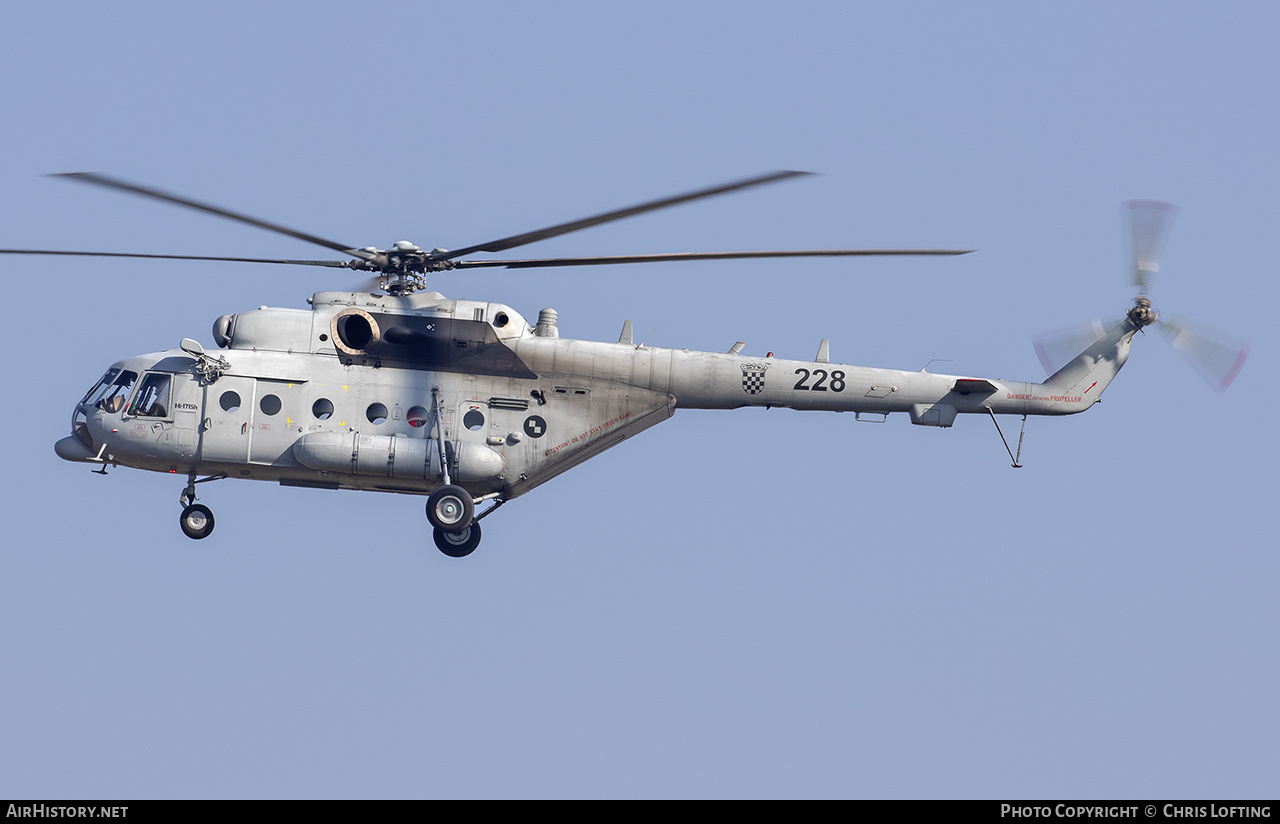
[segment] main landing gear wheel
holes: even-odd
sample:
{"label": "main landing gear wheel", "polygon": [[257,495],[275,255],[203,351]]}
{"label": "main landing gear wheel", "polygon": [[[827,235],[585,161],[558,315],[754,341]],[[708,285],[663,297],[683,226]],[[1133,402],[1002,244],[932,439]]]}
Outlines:
{"label": "main landing gear wheel", "polygon": [[462,530],[448,531],[437,528],[433,530],[433,536],[436,546],[447,556],[458,558],[467,556],[477,548],[481,539],[481,529],[478,523],[473,522]]}
{"label": "main landing gear wheel", "polygon": [[426,506],[426,514],[429,521],[437,530],[448,531],[457,531],[472,523],[474,516],[474,501],[467,491],[455,485],[444,485],[430,494]]}
{"label": "main landing gear wheel", "polygon": [[180,525],[184,533],[190,538],[199,540],[207,537],[214,529],[214,518],[210,509],[200,504],[191,504],[184,508],[180,517]]}

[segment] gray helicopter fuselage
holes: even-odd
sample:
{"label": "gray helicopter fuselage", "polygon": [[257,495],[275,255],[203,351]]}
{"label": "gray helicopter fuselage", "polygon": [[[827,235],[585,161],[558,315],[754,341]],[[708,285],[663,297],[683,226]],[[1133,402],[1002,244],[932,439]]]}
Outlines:
{"label": "gray helicopter fuselage", "polygon": [[[768,250],[502,259],[483,257],[641,214],[806,175],[784,169],[453,249],[423,249],[408,241],[360,248],[100,173],[74,172],[64,178],[203,212],[322,247],[347,259],[312,260],[69,250],[0,249],[0,254],[225,261],[341,268],[372,274],[386,293],[317,292],[308,310],[262,308],[216,319],[212,337],[222,351],[212,355],[191,338],[173,350],[127,359],[114,364],[74,408],[71,434],[55,443],[56,454],[69,461],[128,466],[186,476],[179,526],[188,537],[202,540],[214,530],[213,510],[197,501],[196,484],[235,476],[306,487],[364,489],[427,495],[426,513],[437,548],[451,557],[464,557],[479,546],[482,520],[499,506],[669,417],[679,408],[726,409],[756,406],[853,413],[856,420],[905,413],[915,425],[950,428],[961,413],[990,416],[1015,468],[1020,466],[1021,436],[1015,454],[996,417],[1042,415],[1070,415],[1090,409],[1125,363],[1134,334],[1159,319],[1147,295],[1175,209],[1156,200],[1126,203],[1135,299],[1119,321],[1084,332],[1079,353],[1042,383],[831,364],[827,339],[811,361],[744,357],[740,341],[724,354],[635,345],[629,320],[615,343],[560,339],[556,312],[544,309],[534,325],[503,304],[448,299],[426,289],[426,279],[439,272],[481,268],[521,269],[705,260],[961,255],[971,250],[906,248]],[[1249,351],[1180,322],[1163,324],[1177,349],[1221,392],[1238,376]],[[1056,362],[1067,337],[1038,346],[1042,363],[1052,371]]]}
{"label": "gray helicopter fuselage", "polygon": [[757,406],[876,415],[907,413],[914,424],[947,427],[961,414],[1065,415],[1089,409],[1124,362],[1136,326],[1122,322],[1047,382],[1035,383],[871,368],[827,363],[825,341],[814,362],[649,347],[631,342],[629,323],[617,343],[559,339],[556,313],[545,309],[535,325],[502,304],[446,299],[434,291],[402,296],[320,291],[307,310],[264,308],[217,319],[213,336],[223,351],[173,350],[118,361],[75,409],[72,435],[56,445],[63,458],[180,474],[265,480],[287,485],[428,494],[449,479],[479,499],[512,499],[670,416],[679,408],[724,409]]}

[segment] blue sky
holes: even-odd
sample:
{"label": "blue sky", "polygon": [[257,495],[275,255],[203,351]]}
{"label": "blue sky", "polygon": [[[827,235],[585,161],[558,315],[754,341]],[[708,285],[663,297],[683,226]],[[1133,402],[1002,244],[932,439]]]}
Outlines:
{"label": "blue sky", "polygon": [[302,308],[312,292],[351,285],[328,270],[99,259],[6,260],[8,373],[0,412],[12,447],[5,462],[0,604],[0,798],[208,798],[414,797],[1275,798],[1279,772],[1274,544],[1275,232],[1280,174],[1274,3],[1118,3],[223,3],[213,10],[130,2],[6,7],[0,77],[4,106],[0,247],[321,258],[313,247],[226,221],[41,176],[90,169],[155,185],[355,245],[462,246],[677,192],[786,167],[821,175],[631,219],[526,247],[530,256],[849,246],[975,247],[961,259],[758,261],[441,275],[435,287],[449,296],[506,302],[528,317],[554,306],[563,336],[614,341],[625,319],[653,345],[810,358],[826,337],[838,362],[1039,381],[1033,335],[1121,313],[1131,302],[1118,204],[1133,197],[1174,201],[1180,210],[1153,295],[1156,306],[1252,343],[1251,359],[1229,393],[1212,393],[1157,334],[1143,337],[1103,403],[1081,417],[1028,422],[1022,469],[1012,470],[991,421],[967,417],[947,431],[790,410],[688,411],[505,507],[485,524],[484,545],[462,562],[435,550],[419,498],[216,482],[200,490],[219,527],[199,544],[178,531],[180,479],[120,469],[103,478],[53,456],[76,401],[113,360],[209,337],[214,317],[263,305]]}

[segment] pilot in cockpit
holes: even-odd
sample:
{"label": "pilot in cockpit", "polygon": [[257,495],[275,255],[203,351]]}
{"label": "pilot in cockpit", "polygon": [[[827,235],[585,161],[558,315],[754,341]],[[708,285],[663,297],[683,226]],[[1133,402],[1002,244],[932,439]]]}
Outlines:
{"label": "pilot in cockpit", "polygon": [[150,373],[145,376],[136,394],[128,412],[129,415],[163,418],[167,416],[167,410],[170,391],[171,375],[164,373]]}

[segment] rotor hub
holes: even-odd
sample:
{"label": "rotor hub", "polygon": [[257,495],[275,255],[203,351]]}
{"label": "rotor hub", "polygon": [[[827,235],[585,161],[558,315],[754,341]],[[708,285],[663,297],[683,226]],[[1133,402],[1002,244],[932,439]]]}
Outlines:
{"label": "rotor hub", "polygon": [[363,255],[349,261],[345,268],[377,273],[381,289],[391,294],[408,294],[426,288],[425,276],[430,273],[445,271],[456,268],[456,263],[446,257],[448,250],[436,248],[426,252],[408,241],[398,241],[385,251],[370,246],[358,251]]}
{"label": "rotor hub", "polygon": [[1135,299],[1135,305],[1127,311],[1127,315],[1132,322],[1140,329],[1158,322],[1158,313],[1153,310],[1150,300],[1144,296],[1140,296]]}

